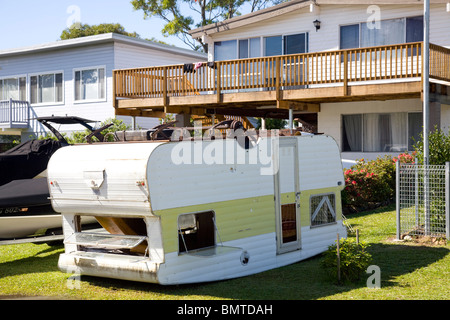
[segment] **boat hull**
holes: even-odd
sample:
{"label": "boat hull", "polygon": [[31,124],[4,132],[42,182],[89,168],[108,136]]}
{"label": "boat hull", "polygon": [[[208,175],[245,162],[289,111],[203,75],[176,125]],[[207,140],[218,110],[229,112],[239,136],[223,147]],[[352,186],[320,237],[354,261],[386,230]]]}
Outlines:
{"label": "boat hull", "polygon": [[56,213],[52,214],[33,216],[14,216],[0,217],[0,239],[12,239],[21,238],[36,234],[38,231],[46,229],[61,228],[62,224],[62,219],[60,214]]}

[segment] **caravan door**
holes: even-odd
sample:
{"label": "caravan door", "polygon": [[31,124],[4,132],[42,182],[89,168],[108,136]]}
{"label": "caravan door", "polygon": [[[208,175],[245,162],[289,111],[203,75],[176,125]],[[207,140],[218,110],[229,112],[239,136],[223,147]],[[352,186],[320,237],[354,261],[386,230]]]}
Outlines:
{"label": "caravan door", "polygon": [[278,169],[274,176],[275,205],[277,236],[277,252],[278,254],[300,249],[301,248],[300,223],[299,181],[298,152],[297,137],[284,137],[279,139],[279,150],[277,159],[278,163]]}

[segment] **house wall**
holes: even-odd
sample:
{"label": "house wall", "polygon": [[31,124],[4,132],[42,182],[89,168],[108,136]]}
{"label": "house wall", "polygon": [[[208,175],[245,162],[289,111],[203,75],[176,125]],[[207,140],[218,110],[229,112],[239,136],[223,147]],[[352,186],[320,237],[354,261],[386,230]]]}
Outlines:
{"label": "house wall", "polygon": [[[47,72],[59,71],[63,71],[63,82],[64,90],[62,103],[45,104],[32,106],[31,118],[54,115],[57,116],[74,115],[92,120],[102,121],[108,118],[114,117],[114,110],[112,107],[112,82],[111,80],[114,61],[113,43],[109,43],[68,49],[43,52],[36,52],[28,54],[4,58],[0,58],[0,77],[20,75],[27,75],[27,96],[29,101],[30,93],[30,75],[38,73],[43,75]],[[94,102],[74,102],[74,69],[89,67],[98,67],[103,65],[106,69],[106,97],[104,101]],[[23,138],[27,139],[31,133],[42,134],[47,130],[37,121],[35,120],[30,122],[30,129],[22,134]],[[84,127],[75,125],[65,126],[63,131],[84,130]]]}
{"label": "house wall", "polygon": [[[309,52],[315,52],[339,49],[339,26],[369,21],[373,21],[373,11],[367,12],[369,5],[325,5],[311,13],[309,7],[290,13],[239,28],[235,28],[212,35],[209,42],[209,60],[213,59],[214,41],[222,41],[234,39],[242,39],[261,36],[285,35],[294,33],[309,32]],[[446,4],[435,4],[430,6],[430,42],[442,46],[450,46],[450,39],[448,35],[448,31],[450,27],[450,12],[446,12]],[[378,6],[381,20],[422,15],[423,15],[423,5],[382,5]],[[316,32],[313,21],[317,19],[321,21],[321,28]]]}

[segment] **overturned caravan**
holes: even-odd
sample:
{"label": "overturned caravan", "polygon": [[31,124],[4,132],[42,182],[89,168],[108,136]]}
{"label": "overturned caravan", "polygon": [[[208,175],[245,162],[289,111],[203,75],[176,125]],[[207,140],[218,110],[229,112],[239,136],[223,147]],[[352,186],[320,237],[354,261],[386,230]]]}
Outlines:
{"label": "overturned caravan", "polygon": [[[325,135],[312,136],[260,137],[255,143],[245,146],[233,139],[202,141],[120,143],[83,145],[60,149],[51,158],[48,168],[48,179],[52,205],[55,211],[62,213],[64,234],[65,252],[60,255],[58,266],[64,272],[162,284],[166,285],[213,281],[245,276],[293,263],[321,253],[336,240],[336,234],[346,237],[346,229],[342,223],[341,192],[344,182],[340,153],[334,139]],[[79,219],[84,216],[95,217],[103,228],[95,232],[82,230]]]}

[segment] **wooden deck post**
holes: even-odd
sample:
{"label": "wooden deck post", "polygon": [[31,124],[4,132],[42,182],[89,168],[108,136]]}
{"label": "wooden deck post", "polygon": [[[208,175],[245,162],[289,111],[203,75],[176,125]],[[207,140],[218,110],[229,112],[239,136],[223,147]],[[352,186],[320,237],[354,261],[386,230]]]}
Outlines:
{"label": "wooden deck post", "polygon": [[346,96],[348,95],[348,52],[346,51],[343,52],[344,56],[344,71],[343,88],[343,95]]}
{"label": "wooden deck post", "polygon": [[116,110],[117,108],[116,89],[117,88],[116,75],[116,73],[113,69],[112,76],[113,83],[112,90],[113,106]]}
{"label": "wooden deck post", "polygon": [[276,100],[278,101],[282,100],[280,98],[280,91],[281,73],[281,61],[280,57],[277,57],[276,60],[276,96]]}
{"label": "wooden deck post", "polygon": [[217,78],[216,90],[217,98],[217,103],[220,103],[221,101],[221,94],[220,90],[221,86],[221,63],[217,63],[217,74],[216,72]]}
{"label": "wooden deck post", "polygon": [[[167,68],[165,65],[163,68],[163,102],[164,108],[165,110],[168,104],[168,102],[167,95],[168,97],[167,90],[168,92],[167,83],[168,80],[167,75]],[[166,113],[166,110],[165,111]]]}

